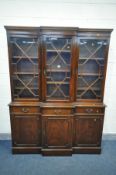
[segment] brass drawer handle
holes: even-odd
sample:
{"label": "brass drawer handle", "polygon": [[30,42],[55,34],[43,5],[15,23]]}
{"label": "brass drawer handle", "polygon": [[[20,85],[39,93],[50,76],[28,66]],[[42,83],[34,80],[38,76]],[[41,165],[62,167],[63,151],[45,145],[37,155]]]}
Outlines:
{"label": "brass drawer handle", "polygon": [[26,113],[29,112],[29,108],[22,108],[22,112]]}
{"label": "brass drawer handle", "polygon": [[85,112],[89,113],[93,112],[93,109],[85,109]]}
{"label": "brass drawer handle", "polygon": [[61,110],[54,110],[55,114],[60,114],[61,112]]}
{"label": "brass drawer handle", "polygon": [[94,121],[95,122],[98,120],[95,118]]}

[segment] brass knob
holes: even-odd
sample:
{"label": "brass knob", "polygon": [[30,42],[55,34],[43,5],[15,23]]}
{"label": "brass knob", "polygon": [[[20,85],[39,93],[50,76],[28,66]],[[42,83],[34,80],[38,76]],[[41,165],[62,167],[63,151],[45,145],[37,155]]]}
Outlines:
{"label": "brass knob", "polygon": [[94,121],[95,122],[98,120],[95,118]]}
{"label": "brass knob", "polygon": [[99,113],[99,110],[96,110],[97,113]]}
{"label": "brass knob", "polygon": [[46,72],[47,73],[45,68],[44,71],[44,76],[46,76]]}

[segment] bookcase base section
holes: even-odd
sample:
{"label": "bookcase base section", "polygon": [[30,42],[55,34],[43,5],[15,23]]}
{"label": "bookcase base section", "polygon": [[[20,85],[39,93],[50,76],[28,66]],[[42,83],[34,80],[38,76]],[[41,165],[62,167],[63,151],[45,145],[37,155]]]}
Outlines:
{"label": "bookcase base section", "polygon": [[71,156],[73,154],[100,154],[101,152],[101,147],[76,147],[77,148],[73,147],[72,149],[46,149],[33,147],[29,148],[25,147],[21,148],[23,147],[13,147],[12,149],[12,153],[15,154],[42,154],[44,156]]}

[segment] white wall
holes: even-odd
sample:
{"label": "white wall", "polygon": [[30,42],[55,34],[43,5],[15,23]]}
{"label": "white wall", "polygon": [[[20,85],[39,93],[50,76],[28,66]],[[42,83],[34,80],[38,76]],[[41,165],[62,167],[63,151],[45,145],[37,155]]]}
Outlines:
{"label": "white wall", "polygon": [[114,30],[111,37],[111,41],[109,53],[108,67],[107,72],[105,91],[105,95],[104,102],[107,106],[105,116],[104,133],[116,133],[116,90],[115,92],[116,86],[116,28],[116,0],[0,0],[0,133],[10,133],[10,122],[9,117],[8,104],[11,100],[9,75],[8,60],[8,55],[7,46],[6,33],[3,25],[22,26],[72,26],[90,28],[113,28]]}

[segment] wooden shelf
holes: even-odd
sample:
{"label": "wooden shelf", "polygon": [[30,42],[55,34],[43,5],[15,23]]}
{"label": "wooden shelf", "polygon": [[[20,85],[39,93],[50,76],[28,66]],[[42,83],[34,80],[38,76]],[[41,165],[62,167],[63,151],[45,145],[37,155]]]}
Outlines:
{"label": "wooden shelf", "polygon": [[57,50],[47,49],[46,52],[53,52],[58,53],[56,52],[65,53],[71,53],[71,50]]}
{"label": "wooden shelf", "polygon": [[[24,87],[15,87],[14,89],[20,90],[24,89],[28,89],[27,88],[23,86]],[[37,87],[27,87],[32,90],[32,89],[35,90],[39,90],[39,88]]]}
{"label": "wooden shelf", "polygon": [[87,89],[90,90],[89,89],[92,90],[90,89],[97,91],[101,91],[101,89],[96,87],[93,87],[88,89],[89,88],[87,87],[77,87],[77,91],[80,90],[81,91],[82,90],[83,91]]}
{"label": "wooden shelf", "polygon": [[27,56],[29,57],[23,56],[12,56],[13,59],[21,59],[19,58],[24,59],[22,58],[27,59],[38,59],[38,57],[32,56]]}
{"label": "wooden shelf", "polygon": [[[48,78],[49,79],[51,80],[52,77],[50,76],[46,76],[46,78],[49,82]],[[70,80],[70,77],[66,77],[67,80]]]}
{"label": "wooden shelf", "polygon": [[47,84],[69,84],[69,82],[56,81],[47,81]]}
{"label": "wooden shelf", "polygon": [[61,69],[55,68],[57,69],[54,68],[52,69],[46,69],[47,72],[70,72],[70,70],[68,69]]}
{"label": "wooden shelf", "polygon": [[94,73],[78,73],[78,76],[104,76],[102,74]]}
{"label": "wooden shelf", "polygon": [[[82,96],[81,95],[77,95],[77,99],[86,101],[87,100],[89,99],[82,98]],[[98,96],[98,94],[96,98],[89,98],[92,100],[96,100],[101,98],[103,96]]]}
{"label": "wooden shelf", "polygon": [[27,74],[32,75],[38,75],[38,73],[32,72],[15,72],[12,74],[17,75],[17,74],[20,75],[29,75]]}
{"label": "wooden shelf", "polygon": [[78,59],[81,60],[104,60],[104,58],[98,58],[100,57],[95,58],[97,57],[93,58],[89,58],[83,57]]}

